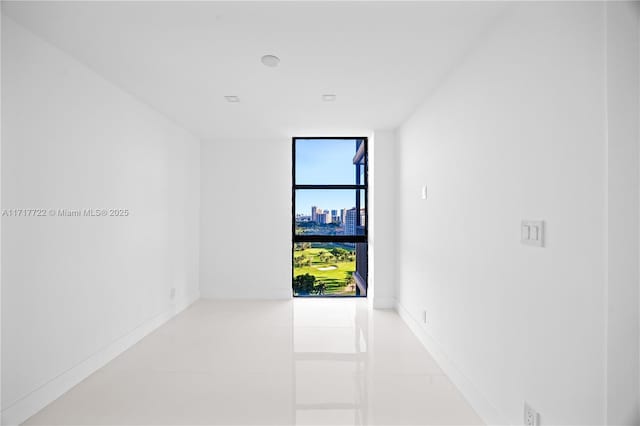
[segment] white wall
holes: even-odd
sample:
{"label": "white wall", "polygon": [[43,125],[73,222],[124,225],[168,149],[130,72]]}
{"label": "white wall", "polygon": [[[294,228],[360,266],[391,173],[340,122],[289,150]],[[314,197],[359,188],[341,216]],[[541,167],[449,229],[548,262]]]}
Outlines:
{"label": "white wall", "polygon": [[[129,217],[2,217],[2,402],[4,423],[12,424],[23,420],[198,297],[199,140],[57,49],[35,37],[9,19],[2,18],[2,208],[81,209],[130,209]],[[176,298],[170,299],[170,288],[176,288]]]}
{"label": "white wall", "polygon": [[370,224],[369,231],[369,287],[368,296],[373,307],[382,309],[395,307],[394,277],[395,273],[395,182],[395,144],[393,131],[385,130],[376,130],[369,144],[369,180],[370,186],[369,195],[370,199],[369,204],[370,208],[369,215]]}
{"label": "white wall", "polygon": [[291,139],[254,140],[204,141],[201,148],[201,259],[200,263],[201,293],[203,297],[227,299],[286,299],[291,297]]}
{"label": "white wall", "polygon": [[631,425],[640,424],[640,414],[638,410],[638,330],[638,239],[630,237],[638,234],[639,208],[638,185],[639,172],[638,105],[639,82],[638,51],[638,3],[609,2],[606,8],[606,48],[607,130],[606,139],[607,161],[607,256],[606,260],[607,274],[606,287],[607,297],[606,337],[607,359],[605,378],[607,386],[606,417],[607,424],[615,425],[626,424]]}
{"label": "white wall", "polygon": [[[2,314],[2,264],[2,246],[1,242],[2,236],[2,222],[0,218],[0,426],[2,423],[2,385],[3,381],[2,366],[2,320],[1,322]],[[2,207],[2,177],[1,168],[2,163],[1,159],[2,145],[2,120],[0,119],[0,210]],[[2,77],[2,56],[0,51],[0,118],[2,117],[2,83],[1,85]],[[0,46],[2,46],[2,35],[3,31],[2,18],[2,9],[0,6]]]}
{"label": "white wall", "polygon": [[[608,131],[606,118],[628,99],[618,90],[615,107],[607,104],[606,89],[612,89],[606,68],[620,59],[625,66],[637,59],[635,51],[626,62],[621,55],[607,58],[606,16],[604,3],[547,3],[518,5],[477,47],[398,131],[397,286],[398,310],[439,359],[482,416],[489,422],[522,424],[524,400],[540,411],[543,424],[602,424],[607,420],[632,421],[631,417],[613,416],[624,408],[606,404],[608,391],[612,393],[612,371],[604,368],[614,348],[606,345],[618,329],[612,323],[616,307],[606,303],[611,285],[621,290],[610,303],[623,297],[639,300],[629,288],[638,278],[625,253],[608,251],[607,244],[630,250],[637,260],[637,242],[629,242],[629,235],[637,235],[637,146],[630,145],[629,132],[619,136]],[[546,247],[538,248],[520,245],[520,220],[545,220]],[[636,378],[637,329],[631,343],[624,346],[633,358],[627,374]],[[420,200],[420,187],[429,184],[429,199]],[[631,178],[620,190],[614,180],[625,176]],[[614,227],[619,233],[627,226],[628,235],[606,233]],[[621,151],[612,154],[612,136]],[[624,399],[638,390],[625,389]],[[628,162],[615,156],[633,155]],[[421,317],[426,309],[427,321],[424,325]],[[637,315],[637,305],[629,313]]]}
{"label": "white wall", "polygon": [[[1,245],[2,237],[2,221],[0,218],[0,426],[2,423],[2,385],[3,381],[2,368],[2,243]],[[2,120],[0,119],[0,210],[2,207],[2,136],[3,132],[2,129]],[[2,26],[2,9],[0,6],[0,46],[2,46]],[[2,117],[2,84],[0,84],[0,118]],[[0,52],[0,83],[2,80],[2,52]]]}

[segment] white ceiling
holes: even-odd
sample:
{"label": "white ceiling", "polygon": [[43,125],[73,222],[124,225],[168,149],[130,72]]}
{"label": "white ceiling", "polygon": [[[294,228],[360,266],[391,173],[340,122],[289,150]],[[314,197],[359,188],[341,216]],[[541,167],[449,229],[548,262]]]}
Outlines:
{"label": "white ceiling", "polygon": [[[465,54],[501,11],[504,3],[476,2],[181,2],[3,2],[3,13],[73,56],[106,78],[155,108],[203,139],[368,133],[372,130],[393,128],[405,120]],[[263,54],[274,54],[282,58],[279,68],[267,68],[259,62]],[[330,103],[321,101],[322,94],[337,94],[337,101]],[[238,95],[241,103],[228,103],[223,95]]]}

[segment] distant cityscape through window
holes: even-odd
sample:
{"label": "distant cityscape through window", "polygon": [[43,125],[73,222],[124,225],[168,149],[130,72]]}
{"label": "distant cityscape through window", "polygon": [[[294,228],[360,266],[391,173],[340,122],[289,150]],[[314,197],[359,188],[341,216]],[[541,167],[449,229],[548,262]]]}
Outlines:
{"label": "distant cityscape through window", "polygon": [[367,138],[293,138],[293,202],[292,235],[293,243],[292,258],[293,268],[292,287],[294,296],[366,296],[367,284],[367,191],[368,187],[367,168]]}

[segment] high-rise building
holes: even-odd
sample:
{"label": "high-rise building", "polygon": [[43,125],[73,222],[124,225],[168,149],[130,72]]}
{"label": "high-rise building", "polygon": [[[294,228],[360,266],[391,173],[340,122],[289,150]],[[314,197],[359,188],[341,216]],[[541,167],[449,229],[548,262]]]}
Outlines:
{"label": "high-rise building", "polygon": [[340,221],[343,226],[346,222],[346,212],[349,210],[345,208],[344,208],[340,210]]}
{"label": "high-rise building", "polygon": [[329,213],[327,212],[319,213],[318,211],[317,216],[317,223],[322,224],[327,224],[331,223],[331,217]]}
{"label": "high-rise building", "polygon": [[346,211],[345,217],[344,230],[344,235],[356,235],[357,217],[357,210],[355,207]]}
{"label": "high-rise building", "polygon": [[332,223],[332,218],[331,214],[329,210],[324,210],[323,213],[325,216],[325,223],[327,224]]}
{"label": "high-rise building", "polygon": [[318,219],[317,214],[322,211],[316,206],[312,206],[311,209],[311,221],[316,222],[318,222]]}
{"label": "high-rise building", "polygon": [[338,210],[331,210],[331,214],[332,222],[335,223],[339,223],[341,222],[340,217],[338,214]]}

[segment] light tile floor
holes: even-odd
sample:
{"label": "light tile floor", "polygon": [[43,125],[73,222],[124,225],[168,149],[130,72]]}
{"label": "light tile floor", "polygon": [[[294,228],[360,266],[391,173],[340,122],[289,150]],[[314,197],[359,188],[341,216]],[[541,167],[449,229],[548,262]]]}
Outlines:
{"label": "light tile floor", "polygon": [[199,301],[71,390],[27,421],[26,425],[235,425],[242,424],[265,425],[418,425],[427,424],[450,425],[482,425],[482,421],[395,312],[371,310],[364,299],[297,299],[293,301]]}

